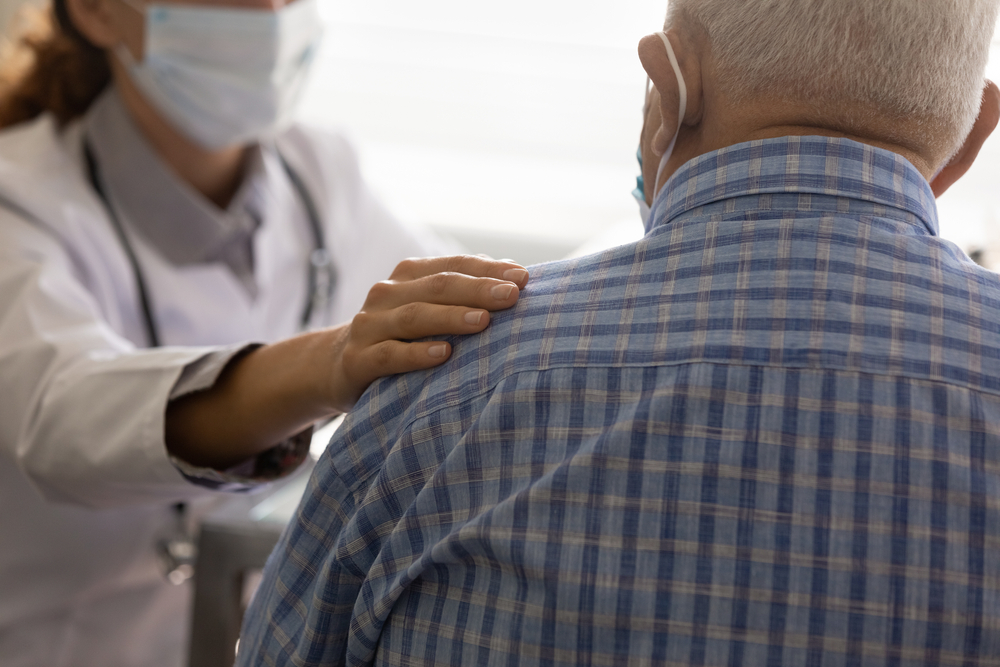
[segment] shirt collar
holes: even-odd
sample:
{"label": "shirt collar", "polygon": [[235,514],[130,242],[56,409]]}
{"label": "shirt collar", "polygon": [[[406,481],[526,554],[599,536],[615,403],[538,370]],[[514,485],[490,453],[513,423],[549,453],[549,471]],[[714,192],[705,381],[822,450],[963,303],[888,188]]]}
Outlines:
{"label": "shirt collar", "polygon": [[843,138],[808,136],[761,140],[735,145],[700,156],[686,163],[672,176],[654,203],[651,215],[652,229],[667,224],[689,211],[718,202],[745,196],[788,193],[809,194],[856,201],[899,211],[901,218],[923,225],[931,235],[938,235],[939,228],[935,198],[928,182],[910,162],[896,153]]}
{"label": "shirt collar", "polygon": [[211,261],[232,244],[251,237],[261,223],[261,216],[267,208],[266,154],[263,148],[255,147],[249,155],[243,182],[227,209],[222,210],[182,180],[164,163],[133,122],[114,86],[110,86],[91,107],[84,121],[84,132],[92,147],[111,199],[128,226],[139,233],[174,265],[186,265]]}

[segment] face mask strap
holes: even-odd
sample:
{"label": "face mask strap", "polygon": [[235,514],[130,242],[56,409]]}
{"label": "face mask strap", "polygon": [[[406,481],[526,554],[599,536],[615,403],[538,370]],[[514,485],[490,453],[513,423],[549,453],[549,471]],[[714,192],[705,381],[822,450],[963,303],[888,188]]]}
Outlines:
{"label": "face mask strap", "polygon": [[686,115],[687,99],[687,88],[678,62],[671,44],[665,32],[656,33],[664,43],[668,57],[678,82],[679,100],[679,108],[677,129],[674,134],[670,144],[661,159],[654,188],[654,200],[658,193],[657,189],[660,182],[660,178],[673,152]]}

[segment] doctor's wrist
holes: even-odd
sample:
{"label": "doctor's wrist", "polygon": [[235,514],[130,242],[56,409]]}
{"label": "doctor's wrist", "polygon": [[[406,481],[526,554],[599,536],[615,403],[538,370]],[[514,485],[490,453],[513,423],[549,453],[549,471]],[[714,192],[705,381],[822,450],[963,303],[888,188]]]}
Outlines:
{"label": "doctor's wrist", "polygon": [[226,470],[255,457],[305,429],[317,421],[336,414],[328,394],[328,372],[331,356],[330,346],[333,335],[329,330],[305,334],[274,344],[256,348],[232,360],[211,388],[170,401],[167,408],[165,436],[168,453],[193,465]]}

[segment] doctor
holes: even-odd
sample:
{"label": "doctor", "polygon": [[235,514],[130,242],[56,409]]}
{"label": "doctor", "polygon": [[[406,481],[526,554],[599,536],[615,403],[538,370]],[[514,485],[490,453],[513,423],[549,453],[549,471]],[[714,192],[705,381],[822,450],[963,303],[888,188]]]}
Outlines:
{"label": "doctor", "polygon": [[0,240],[0,662],[6,667],[25,665],[177,666],[184,662],[189,597],[168,548],[189,530],[214,489],[247,487],[287,474],[306,457],[312,424],[349,408],[377,376],[438,365],[452,353],[445,342],[408,342],[436,335],[476,333],[488,325],[490,311],[513,306],[528,277],[521,266],[469,257],[399,261],[436,253],[433,239],[396,221],[365,188],[352,150],[342,138],[288,123],[321,34],[315,0],[209,0],[147,4],[142,0],[55,0],[51,31],[24,42],[34,54],[33,65],[11,82],[0,102]]}

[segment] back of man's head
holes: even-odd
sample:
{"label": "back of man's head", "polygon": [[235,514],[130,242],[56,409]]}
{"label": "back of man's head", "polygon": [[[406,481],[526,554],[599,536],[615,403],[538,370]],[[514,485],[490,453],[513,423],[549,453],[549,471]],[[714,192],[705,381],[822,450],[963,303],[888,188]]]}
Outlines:
{"label": "back of man's head", "polygon": [[666,25],[674,26],[681,17],[707,31],[720,86],[733,103],[767,97],[809,103],[825,113],[840,113],[841,117],[830,119],[847,131],[865,127],[869,113],[921,122],[934,130],[936,151],[946,155],[956,151],[972,127],[979,110],[984,74],[1000,0],[716,0],[671,0]]}

